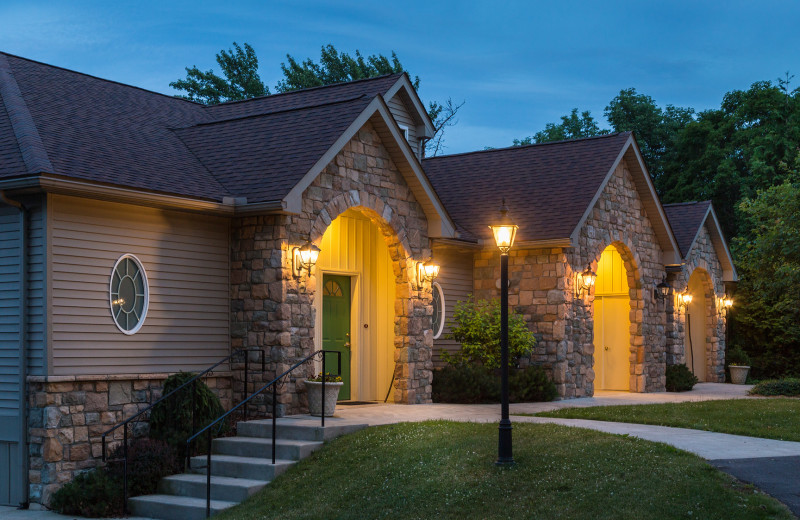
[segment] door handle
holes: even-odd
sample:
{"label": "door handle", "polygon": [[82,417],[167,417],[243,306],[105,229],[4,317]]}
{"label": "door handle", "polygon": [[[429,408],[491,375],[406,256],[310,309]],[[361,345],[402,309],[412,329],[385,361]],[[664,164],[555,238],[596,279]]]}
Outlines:
{"label": "door handle", "polygon": [[343,344],[343,346],[349,350],[351,349],[351,345],[349,341]]}
{"label": "door handle", "polygon": [[605,351],[608,351],[609,349],[608,345],[607,347],[606,345],[604,348]]}

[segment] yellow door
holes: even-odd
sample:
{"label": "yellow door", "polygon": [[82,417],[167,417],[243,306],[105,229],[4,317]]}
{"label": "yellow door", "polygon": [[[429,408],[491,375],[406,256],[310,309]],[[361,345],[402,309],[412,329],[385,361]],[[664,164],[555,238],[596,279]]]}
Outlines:
{"label": "yellow door", "polygon": [[597,389],[626,391],[630,389],[630,303],[626,270],[623,259],[615,247],[610,246],[603,251],[598,262],[594,304],[594,359],[595,385]]}

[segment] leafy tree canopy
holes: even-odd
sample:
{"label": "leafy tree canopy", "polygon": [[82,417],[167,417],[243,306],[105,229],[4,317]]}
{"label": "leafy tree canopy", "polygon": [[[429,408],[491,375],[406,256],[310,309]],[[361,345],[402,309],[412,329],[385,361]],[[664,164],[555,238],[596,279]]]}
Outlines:
{"label": "leafy tree canopy", "polygon": [[[258,60],[252,47],[245,42],[243,50],[235,41],[231,50],[222,51],[215,56],[224,76],[219,76],[211,70],[204,72],[195,67],[187,68],[187,77],[170,83],[171,88],[188,93],[180,97],[208,104],[216,104],[227,101],[246,99],[270,94],[269,88],[265,85],[258,74]],[[275,90],[280,93],[396,73],[406,72],[394,51],[390,57],[380,54],[365,57],[358,49],[353,56],[336,50],[331,44],[322,47],[319,61],[315,62],[310,58],[299,61],[287,53],[287,62],[280,65],[284,78],[278,81]],[[465,102],[458,103],[449,98],[443,102],[431,101],[426,109],[435,129],[435,135],[426,143],[425,150],[428,155],[437,155],[443,151],[445,129],[457,123],[456,114]],[[420,81],[418,76],[410,76],[413,88],[418,91]]]}
{"label": "leafy tree canopy", "polygon": [[544,129],[531,136],[521,139],[514,139],[513,146],[519,146],[540,143],[583,138],[607,134],[608,130],[600,129],[596,121],[588,110],[581,112],[579,117],[578,108],[573,108],[569,116],[561,116],[561,124],[548,123]]}

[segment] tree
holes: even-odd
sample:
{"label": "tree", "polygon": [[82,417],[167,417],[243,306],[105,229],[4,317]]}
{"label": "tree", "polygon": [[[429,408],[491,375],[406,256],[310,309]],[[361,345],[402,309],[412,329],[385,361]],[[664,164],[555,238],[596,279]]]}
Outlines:
{"label": "tree", "polygon": [[544,129],[531,136],[521,139],[514,139],[513,145],[517,146],[556,141],[584,138],[607,134],[609,130],[601,130],[593,117],[589,111],[582,111],[579,117],[577,108],[573,108],[569,116],[561,116],[561,124],[548,123]]}
{"label": "tree", "polygon": [[258,73],[258,61],[254,49],[246,42],[243,49],[237,43],[233,42],[234,49],[222,50],[216,56],[216,60],[222,71],[224,77],[218,76],[211,69],[205,72],[201,71],[195,66],[186,69],[187,77],[168,84],[177,90],[188,92],[182,98],[207,104],[217,104],[222,102],[246,99],[270,94],[268,87],[264,85]]}
{"label": "tree", "polygon": [[744,348],[753,360],[753,369],[756,377],[800,376],[800,153],[790,167],[783,163],[781,168],[786,177],[782,183],[758,192],[755,198],[742,201],[739,206],[744,232],[732,242],[741,280],[737,289],[735,311],[733,316],[734,342]]}
{"label": "tree", "polygon": [[[331,44],[322,47],[320,59],[317,64],[310,58],[300,61],[287,54],[287,62],[280,65],[285,78],[279,82],[275,89],[280,93],[304,88],[308,88],[402,72],[406,72],[395,52],[391,52],[391,58],[378,54],[365,57],[356,49],[354,58],[346,53],[337,51]],[[435,156],[444,150],[444,133],[447,128],[457,124],[456,115],[465,102],[457,103],[449,98],[443,102],[429,102],[427,111],[435,130],[434,136],[425,144],[425,154]],[[413,89],[418,90],[420,83],[419,77],[411,75]]]}

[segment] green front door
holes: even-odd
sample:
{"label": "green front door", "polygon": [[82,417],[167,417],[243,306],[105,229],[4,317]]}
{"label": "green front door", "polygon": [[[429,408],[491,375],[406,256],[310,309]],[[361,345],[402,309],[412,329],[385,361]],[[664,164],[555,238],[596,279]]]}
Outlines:
{"label": "green front door", "polygon": [[[350,322],[351,310],[350,287],[351,281],[350,277],[323,274],[323,304],[322,327],[323,349],[341,352],[342,369],[341,374],[344,385],[342,387],[339,394],[339,400],[349,400],[351,396],[351,379]],[[337,354],[326,354],[325,371],[329,373],[336,373],[337,367]]]}

